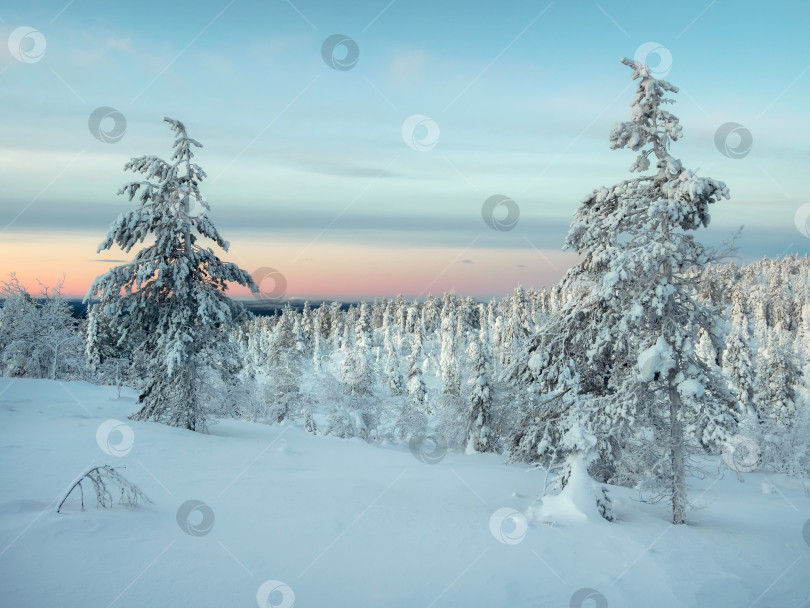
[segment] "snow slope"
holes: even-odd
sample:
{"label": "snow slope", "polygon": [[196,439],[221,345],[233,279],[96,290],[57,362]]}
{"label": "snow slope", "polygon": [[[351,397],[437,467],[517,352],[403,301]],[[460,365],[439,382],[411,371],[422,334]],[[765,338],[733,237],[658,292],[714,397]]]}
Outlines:
{"label": "snow slope", "polygon": [[[689,480],[693,498],[702,508],[689,511],[689,526],[669,526],[667,506],[638,503],[629,489],[611,490],[619,522],[596,520],[552,526],[523,519],[542,483],[542,473],[504,464],[504,456],[449,454],[436,465],[421,463],[407,448],[370,446],[360,441],[313,436],[296,427],[270,426],[227,420],[211,426],[209,436],[125,418],[136,409],[132,391],[117,399],[115,389],[82,383],[0,378],[0,605],[5,607],[252,606],[450,607],[639,606],[794,607],[810,605],[810,500],[794,481],[748,473],[743,484],[727,471],[721,479]],[[119,472],[142,488],[154,502],[136,509],[97,510],[93,503],[82,513],[75,499],[58,515],[55,507],[69,485],[91,466],[105,463],[126,468]],[[200,529],[200,536],[186,533],[178,523],[178,509],[190,499],[207,504],[180,521],[188,530]],[[131,447],[127,428],[96,434],[108,419],[122,420],[131,430]]]}

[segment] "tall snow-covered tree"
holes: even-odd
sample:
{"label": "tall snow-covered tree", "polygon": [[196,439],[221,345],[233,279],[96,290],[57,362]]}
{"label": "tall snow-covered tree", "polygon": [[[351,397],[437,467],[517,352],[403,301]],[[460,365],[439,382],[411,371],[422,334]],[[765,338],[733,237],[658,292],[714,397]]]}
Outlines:
{"label": "tall snow-covered tree", "polygon": [[452,304],[443,308],[441,315],[441,339],[440,366],[443,386],[442,391],[444,395],[456,396],[460,395],[461,387],[460,371],[456,355],[456,307]]}
{"label": "tall snow-covered tree", "polygon": [[121,341],[137,340],[139,348],[149,356],[149,377],[138,401],[144,405],[132,419],[159,421],[197,431],[205,431],[207,415],[198,375],[225,329],[245,314],[244,308],[225,295],[229,281],[258,290],[250,274],[233,264],[220,260],[211,248],[203,245],[201,238],[208,239],[227,252],[229,247],[206,214],[210,207],[198,189],[206,174],[194,161],[193,148],[202,148],[201,144],[188,136],[185,126],[180,121],[164,118],[176,136],[170,161],[152,155],[131,159],[124,169],[144,175],[145,180],[129,182],[118,191],[132,200],[138,195],[138,207],[117,217],[98,252],[118,246],[126,253],[149,238],[150,243],[138,251],[131,262],[113,268],[93,282],[85,299],[100,298],[102,312],[116,324],[121,333]]}
{"label": "tall snow-covered tree", "polygon": [[770,419],[783,429],[792,427],[795,421],[796,407],[796,387],[799,383],[800,371],[793,356],[793,350],[780,326],[772,330],[766,343],[761,346],[757,354],[757,372],[754,399],[759,415]]}
{"label": "tall snow-covered tree", "polygon": [[[630,172],[647,172],[653,158],[656,171],[593,192],[580,203],[564,245],[583,257],[563,278],[562,289],[571,294],[531,342],[527,353],[508,373],[512,380],[535,383],[539,393],[556,394],[571,388],[571,399],[557,400],[578,413],[565,432],[579,436],[592,435],[603,461],[615,458],[616,438],[626,437],[643,426],[659,432],[656,441],[666,466],[661,470],[672,509],[672,523],[684,524],[687,505],[686,474],[688,443],[717,449],[736,424],[731,412],[732,399],[723,380],[695,352],[699,329],[711,329],[713,311],[696,297],[696,275],[718,252],[705,248],[690,233],[709,224],[709,205],[729,196],[725,184],[686,169],[669,152],[670,143],[682,137],[678,119],[663,108],[673,100],[664,97],[679,90],[668,82],[654,78],[648,67],[626,58],[621,61],[633,70],[632,77],[639,80],[630,121],[617,123],[610,136],[611,149],[628,148],[638,153]],[[539,425],[570,418],[561,412],[552,416],[535,415]],[[576,441],[570,458],[590,460],[591,456],[577,452],[590,442]],[[550,450],[556,447],[541,443],[535,449]],[[538,432],[527,434],[542,437],[549,434]]]}
{"label": "tall snow-covered tree", "polygon": [[343,330],[341,308],[341,304],[334,300],[329,306],[329,319],[330,319],[328,343],[332,350],[337,350],[340,346],[341,338]]}
{"label": "tall snow-covered tree", "polygon": [[754,415],[753,399],[754,383],[754,367],[751,360],[750,334],[748,321],[741,293],[736,289],[732,298],[732,304],[730,320],[730,332],[726,339],[726,347],[723,354],[722,363],[722,369],[729,381],[731,390],[735,394],[737,407],[741,414],[750,416]]}
{"label": "tall snow-covered tree", "polygon": [[268,418],[275,422],[282,422],[300,401],[299,372],[303,357],[302,353],[297,347],[298,342],[295,329],[297,324],[297,315],[288,302],[272,331],[272,335],[266,353],[266,365],[265,370],[268,383],[268,392],[273,396],[268,413]]}
{"label": "tall snow-covered tree", "polygon": [[758,347],[764,347],[767,343],[771,325],[768,320],[768,312],[769,308],[767,298],[760,297],[754,309],[754,319],[753,336]]}
{"label": "tall snow-covered tree", "polygon": [[371,315],[367,303],[364,301],[358,305],[358,314],[354,330],[355,332],[355,343],[364,353],[367,356],[372,346],[372,332]]}
{"label": "tall snow-covered tree", "polygon": [[[810,410],[810,295],[805,298],[802,307],[795,342],[795,351],[801,354],[796,363],[801,366],[804,381],[804,386],[807,392],[807,406]],[[810,292],[810,285],[807,285],[807,291]]]}
{"label": "tall snow-covered tree", "polygon": [[322,355],[321,350],[323,325],[325,308],[323,305],[315,310],[312,316],[312,348],[313,352],[312,354],[313,368],[316,375],[320,375],[322,371],[321,364],[321,359]]}
{"label": "tall snow-covered tree", "polygon": [[469,377],[470,395],[469,426],[467,452],[495,452],[494,437],[491,428],[491,411],[492,401],[490,384],[487,369],[486,347],[477,338],[473,338],[470,342],[467,352],[469,359]]}
{"label": "tall snow-covered tree", "polygon": [[429,402],[426,387],[422,375],[421,367],[422,341],[421,332],[417,331],[411,338],[411,350],[409,355],[406,360],[407,370],[406,375],[408,402],[413,409],[429,414],[433,412]]}
{"label": "tall snow-covered tree", "polygon": [[428,295],[422,307],[422,327],[426,335],[431,335],[438,330],[441,322],[437,305],[436,300],[432,295]]}
{"label": "tall snow-covered tree", "polygon": [[304,343],[307,348],[311,342],[314,330],[313,327],[313,314],[310,306],[309,301],[305,301],[301,314],[300,324],[305,337]]}
{"label": "tall snow-covered tree", "polygon": [[388,310],[383,319],[384,345],[386,353],[385,360],[384,374],[391,396],[399,396],[403,394],[404,390],[402,376],[400,370],[400,361],[399,350],[396,346],[392,334],[394,327],[392,316]]}

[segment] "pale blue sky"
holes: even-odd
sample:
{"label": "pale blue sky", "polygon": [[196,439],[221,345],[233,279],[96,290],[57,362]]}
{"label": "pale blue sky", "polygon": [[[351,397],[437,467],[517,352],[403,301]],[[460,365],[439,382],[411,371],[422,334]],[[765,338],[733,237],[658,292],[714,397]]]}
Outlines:
{"label": "pale blue sky", "polygon": [[[5,43],[0,50],[0,219],[3,275],[30,262],[30,272],[73,272],[80,283],[109,222],[128,204],[114,193],[129,178],[121,169],[130,156],[149,153],[168,155],[171,138],[162,116],[178,117],[205,146],[197,159],[210,176],[202,191],[212,203],[215,222],[234,245],[247,244],[234,260],[248,269],[269,265],[280,268],[307,296],[314,289],[302,264],[317,243],[318,256],[328,255],[330,245],[365,247],[369,268],[344,269],[346,286],[371,274],[373,264],[391,264],[390,250],[429,258],[433,247],[448,253],[419,269],[434,292],[453,287],[478,295],[500,295],[516,282],[538,286],[555,280],[572,258],[556,257],[577,204],[593,188],[626,179],[632,153],[609,150],[607,136],[614,122],[628,119],[633,92],[630,70],[618,62],[648,42],[658,42],[673,58],[666,78],[682,89],[672,110],[682,121],[685,137],[672,150],[688,167],[727,182],[733,199],[716,207],[706,241],[717,242],[739,224],[747,224],[740,250],[744,258],[810,251],[810,241],[794,227],[795,211],[810,200],[806,175],[810,152],[810,121],[804,108],[810,95],[810,4],[803,2],[686,1],[677,3],[599,2],[485,2],[389,0],[344,3],[297,0],[110,3],[62,0],[4,4],[0,9],[0,37],[4,42],[22,25],[38,30],[48,45],[43,56],[29,64],[17,59]],[[522,213],[516,229],[499,233],[480,218],[484,200],[495,193],[510,196]],[[11,243],[35,242],[43,232],[88,251],[61,255],[54,241],[52,256],[24,263],[10,259]],[[91,135],[87,119],[98,106],[112,106],[126,118],[126,132],[118,143],[102,143]],[[345,71],[331,69],[322,59],[322,42],[336,32],[354,39],[360,52],[356,66]],[[401,125],[413,113],[429,116],[438,128],[438,139],[429,151],[412,150],[402,139]],[[715,147],[714,132],[726,122],[737,122],[751,133],[752,147],[742,158],[727,158]],[[483,264],[493,250],[511,253],[475,277],[453,279],[457,267]],[[18,53],[34,52],[30,37]],[[335,262],[315,256],[313,265]]]}

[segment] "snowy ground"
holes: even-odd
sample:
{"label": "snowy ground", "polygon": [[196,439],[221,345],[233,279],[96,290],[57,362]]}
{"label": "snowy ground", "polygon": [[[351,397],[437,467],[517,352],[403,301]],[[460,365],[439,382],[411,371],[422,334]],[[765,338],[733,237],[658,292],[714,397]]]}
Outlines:
{"label": "snowy ground", "polygon": [[[619,522],[589,521],[580,525],[524,524],[521,514],[499,522],[502,507],[526,512],[541,484],[541,474],[521,466],[505,466],[503,457],[451,453],[434,465],[419,462],[406,447],[384,447],[309,435],[301,429],[222,420],[205,435],[126,419],[136,408],[132,391],[117,400],[115,389],[85,383],[0,379],[0,551],[2,607],[257,606],[257,591],[268,606],[320,607],[484,607],[607,606],[810,607],[810,500],[797,484],[758,473],[746,474],[744,484],[728,473],[721,479],[690,480],[694,500],[703,507],[689,512],[689,526],[669,526],[666,506],[637,503],[631,491],[615,488],[612,492]],[[81,510],[73,499],[61,516],[55,508],[68,486],[92,465],[124,466],[123,475],[140,486],[154,502],[138,509]],[[184,532],[178,522],[178,508],[192,498],[209,505],[180,520],[200,529],[200,537]],[[131,448],[120,430],[97,438],[99,426],[109,418],[121,420],[133,431]],[[118,446],[126,455],[108,455]]]}

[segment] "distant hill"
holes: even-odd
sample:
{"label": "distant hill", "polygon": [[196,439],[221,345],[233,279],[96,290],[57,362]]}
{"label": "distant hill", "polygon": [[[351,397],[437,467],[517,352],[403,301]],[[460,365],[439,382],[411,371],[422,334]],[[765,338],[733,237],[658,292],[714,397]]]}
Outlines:
{"label": "distant hill", "polygon": [[[258,316],[273,316],[277,310],[280,315],[288,304],[293,310],[298,311],[302,310],[304,306],[304,301],[299,300],[279,301],[239,300],[249,311]],[[80,299],[67,299],[68,304],[73,308],[73,316],[80,319],[85,318],[87,313],[87,305]],[[341,309],[346,310],[353,303],[341,302]],[[314,308],[320,306],[321,300],[316,303],[310,302],[310,306]],[[97,303],[96,299],[91,303]]]}

